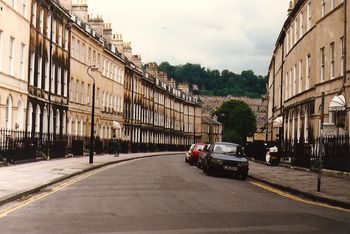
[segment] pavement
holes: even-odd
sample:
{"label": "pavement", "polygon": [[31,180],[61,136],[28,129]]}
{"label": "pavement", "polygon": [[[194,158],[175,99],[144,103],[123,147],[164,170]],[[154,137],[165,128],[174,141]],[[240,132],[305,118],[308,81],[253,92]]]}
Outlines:
{"label": "pavement", "polygon": [[[184,152],[159,152],[155,153],[143,153],[121,154],[118,158],[111,155],[100,155],[94,156],[94,163],[91,165],[88,157],[77,157],[62,159],[57,159],[0,167],[0,205],[13,201],[30,194],[35,193],[48,186],[85,172],[99,168],[108,165],[131,160],[149,157],[164,156],[178,154],[184,154]],[[321,192],[317,192],[317,173],[285,167],[270,167],[258,162],[250,161],[249,178],[262,182],[278,189],[313,200],[326,203],[344,208],[350,209],[350,177],[337,177],[326,174],[322,175],[321,186]]]}
{"label": "pavement", "polygon": [[305,169],[282,166],[268,166],[260,162],[250,161],[249,177],[253,179],[264,183],[281,190],[316,201],[325,203],[344,208],[350,209],[350,177],[346,176],[342,173],[328,170],[322,172],[321,177],[321,187],[320,192],[317,192],[317,185],[318,173]]}

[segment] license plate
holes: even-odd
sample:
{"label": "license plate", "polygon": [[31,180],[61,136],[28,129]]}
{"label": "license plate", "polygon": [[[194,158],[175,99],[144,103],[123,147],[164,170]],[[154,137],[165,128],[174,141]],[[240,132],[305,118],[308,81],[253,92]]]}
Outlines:
{"label": "license plate", "polygon": [[224,165],[224,170],[232,171],[236,171],[239,169],[237,167],[225,166]]}

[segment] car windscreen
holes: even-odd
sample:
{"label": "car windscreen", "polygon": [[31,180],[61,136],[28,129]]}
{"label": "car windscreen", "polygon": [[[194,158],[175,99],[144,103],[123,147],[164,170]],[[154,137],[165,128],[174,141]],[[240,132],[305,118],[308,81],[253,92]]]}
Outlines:
{"label": "car windscreen", "polygon": [[203,150],[205,146],[206,145],[197,145],[196,148],[196,150]]}
{"label": "car windscreen", "polygon": [[229,153],[236,154],[237,152],[238,145],[228,144],[216,144],[213,149],[213,152],[216,153]]}

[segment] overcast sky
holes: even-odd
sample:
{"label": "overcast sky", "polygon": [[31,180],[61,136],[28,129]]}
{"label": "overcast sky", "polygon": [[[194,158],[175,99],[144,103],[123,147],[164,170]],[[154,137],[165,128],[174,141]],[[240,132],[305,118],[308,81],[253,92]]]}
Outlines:
{"label": "overcast sky", "polygon": [[226,69],[239,73],[243,70],[251,69],[257,74],[266,75],[276,39],[287,16],[287,8],[290,0],[154,0],[88,0],[89,12],[95,14],[101,14],[106,22],[110,22],[115,32],[122,33],[124,42],[131,41],[134,54],[141,54],[143,63],[167,61],[174,65],[183,64],[187,62],[200,64],[206,68],[222,70]]}

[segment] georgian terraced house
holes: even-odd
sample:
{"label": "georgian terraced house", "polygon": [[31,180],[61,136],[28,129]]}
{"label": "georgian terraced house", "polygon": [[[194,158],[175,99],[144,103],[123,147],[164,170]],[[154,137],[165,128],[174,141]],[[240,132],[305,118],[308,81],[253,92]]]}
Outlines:
{"label": "georgian terraced house", "polygon": [[[28,0],[6,1],[0,0],[0,129],[4,129],[0,135],[0,142],[4,148],[10,147],[11,131],[23,131],[22,138],[17,138],[19,146],[31,145],[33,151],[50,152],[51,147],[60,149],[60,156],[71,151],[72,141],[83,139],[84,148],[88,148],[88,140],[90,136],[93,80],[95,80],[95,114],[94,137],[100,139],[100,150],[108,150],[108,141],[115,135],[130,150],[149,150],[153,147],[160,149],[178,149],[201,140],[201,104],[198,99],[180,90],[175,81],[167,78],[166,74],[158,71],[155,64],[143,66],[140,55],[132,54],[131,42],[124,42],[121,34],[114,34],[110,23],[105,23],[102,17],[89,15],[86,0]],[[7,22],[16,22],[15,26]],[[88,70],[94,65],[96,69]]]}
{"label": "georgian terraced house", "polygon": [[[11,0],[0,0],[0,129],[15,130],[23,131],[25,128],[28,92],[28,54],[30,43],[29,37],[31,16],[31,1],[27,0],[19,0],[15,1]],[[13,25],[7,22],[16,22],[16,26]]]}
{"label": "georgian terraced house", "polygon": [[272,141],[280,139],[295,141],[308,141],[320,137],[322,93],[324,93],[324,135],[332,135],[349,134],[350,130],[350,82],[349,78],[350,58],[349,48],[350,30],[350,6],[347,0],[299,0],[290,2],[287,18],[277,40],[269,68],[268,79],[268,139]]}

